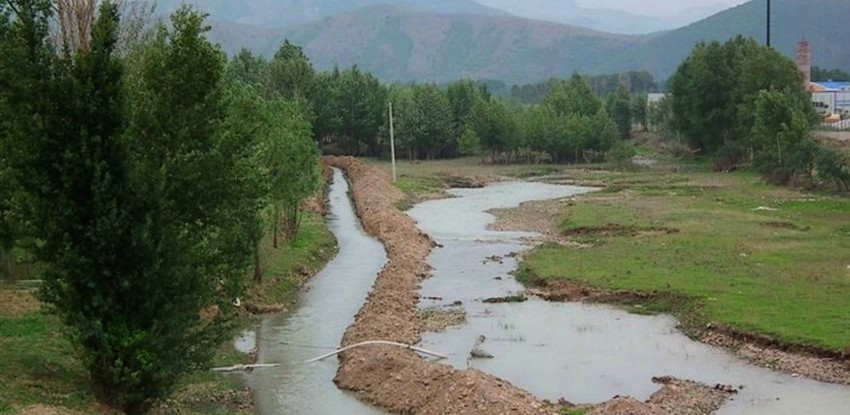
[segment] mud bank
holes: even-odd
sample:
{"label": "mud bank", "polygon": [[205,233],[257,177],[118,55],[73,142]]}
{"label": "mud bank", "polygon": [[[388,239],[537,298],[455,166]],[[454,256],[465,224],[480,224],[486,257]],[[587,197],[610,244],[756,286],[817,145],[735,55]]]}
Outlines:
{"label": "mud bank", "polygon": [[[380,273],[366,302],[343,337],[343,346],[370,340],[386,340],[415,345],[420,339],[421,323],[417,315],[419,283],[430,274],[426,259],[434,245],[430,238],[418,230],[413,221],[393,205],[405,196],[391,184],[384,173],[353,158],[328,157],[324,160],[328,165],[344,169],[349,179],[357,213],[365,230],[383,242],[389,262]],[[457,370],[450,367],[426,361],[410,351],[379,346],[356,349],[340,355],[340,368],[334,381],[340,388],[354,392],[360,399],[396,413],[413,414],[488,414],[499,413],[522,414],[544,414],[543,403],[527,393],[502,380],[475,370]]]}
{"label": "mud bank", "polygon": [[[696,327],[685,319],[680,325],[684,332],[694,339],[710,345],[723,348],[756,365],[794,375],[804,376],[821,382],[850,385],[850,357],[837,352],[808,346],[785,343],[768,336],[747,333],[715,323],[702,327]],[[647,293],[611,290],[592,287],[575,281],[561,280],[536,282],[528,289],[528,293],[552,302],[574,302],[616,304],[640,302],[664,297],[672,303],[692,301],[687,299],[661,293]]]}

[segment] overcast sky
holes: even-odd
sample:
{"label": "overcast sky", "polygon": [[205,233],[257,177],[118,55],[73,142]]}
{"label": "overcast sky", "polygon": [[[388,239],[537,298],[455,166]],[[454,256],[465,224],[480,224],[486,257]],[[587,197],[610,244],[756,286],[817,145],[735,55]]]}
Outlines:
{"label": "overcast sky", "polygon": [[720,4],[727,7],[731,7],[746,2],[750,0],[575,0],[581,7],[596,8],[604,8],[622,10],[637,14],[656,16],[671,16],[695,8]]}

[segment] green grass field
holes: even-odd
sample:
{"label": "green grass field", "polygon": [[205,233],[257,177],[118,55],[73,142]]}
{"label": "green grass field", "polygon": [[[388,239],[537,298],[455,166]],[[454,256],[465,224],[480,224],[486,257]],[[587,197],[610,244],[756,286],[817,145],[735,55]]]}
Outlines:
{"label": "green grass field", "polygon": [[849,198],[823,194],[809,194],[766,185],[755,175],[746,172],[726,175],[705,172],[679,173],[647,171],[632,173],[599,173],[612,184],[606,191],[581,197],[557,219],[566,239],[592,246],[588,249],[554,244],[542,245],[526,257],[518,275],[526,282],[536,278],[575,280],[602,288],[678,294],[693,300],[687,309],[694,323],[719,322],[747,331],[771,335],[785,341],[838,350],[850,345],[850,204]]}

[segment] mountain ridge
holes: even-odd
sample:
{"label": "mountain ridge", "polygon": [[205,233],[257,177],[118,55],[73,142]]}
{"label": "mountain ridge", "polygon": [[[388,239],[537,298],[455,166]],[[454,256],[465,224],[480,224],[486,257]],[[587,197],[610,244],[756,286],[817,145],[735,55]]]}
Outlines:
{"label": "mountain ridge", "polygon": [[[575,71],[595,74],[647,69],[657,80],[666,79],[699,40],[725,40],[738,34],[763,40],[763,9],[759,3],[751,1],[679,29],[646,35],[619,35],[573,26],[496,14],[438,14],[411,10],[396,6],[374,5],[289,28],[260,28],[229,22],[215,22],[211,38],[222,44],[224,50],[232,54],[243,46],[270,56],[285,37],[302,46],[319,69],[357,64],[385,81],[445,81],[463,77],[500,80],[512,83],[534,82],[551,77],[564,77]],[[774,36],[776,48],[788,56],[793,56],[796,41],[804,35],[812,41],[813,59],[816,66],[850,69],[850,56],[835,38],[850,38],[850,27],[843,22],[850,21],[850,3],[845,0],[774,0]]]}

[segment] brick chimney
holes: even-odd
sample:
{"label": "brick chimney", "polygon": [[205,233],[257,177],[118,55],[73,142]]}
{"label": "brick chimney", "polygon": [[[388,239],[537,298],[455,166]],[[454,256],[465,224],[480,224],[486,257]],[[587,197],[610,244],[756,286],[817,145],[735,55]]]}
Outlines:
{"label": "brick chimney", "polygon": [[804,78],[804,84],[807,89],[811,81],[811,51],[809,42],[805,38],[797,43],[797,52],[796,63]]}

